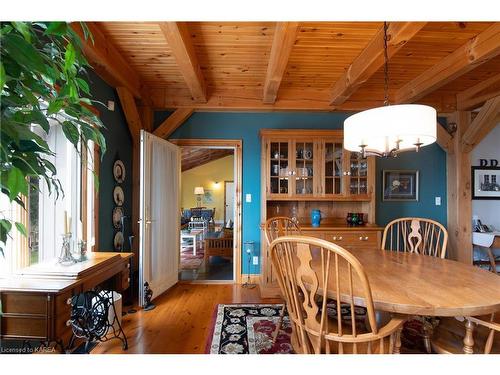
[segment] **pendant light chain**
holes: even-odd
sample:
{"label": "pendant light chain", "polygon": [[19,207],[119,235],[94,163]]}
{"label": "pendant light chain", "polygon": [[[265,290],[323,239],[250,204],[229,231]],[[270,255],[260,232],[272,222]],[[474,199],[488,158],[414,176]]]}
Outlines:
{"label": "pendant light chain", "polygon": [[384,105],[387,106],[389,105],[389,97],[388,90],[389,80],[388,59],[388,35],[387,37],[388,23],[384,21]]}

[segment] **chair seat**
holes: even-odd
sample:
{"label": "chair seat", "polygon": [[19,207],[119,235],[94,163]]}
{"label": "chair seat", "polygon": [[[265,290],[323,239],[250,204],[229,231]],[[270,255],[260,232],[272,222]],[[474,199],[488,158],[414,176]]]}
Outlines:
{"label": "chair seat", "polygon": [[[452,318],[441,318],[440,324],[434,330],[432,341],[432,348],[436,353],[445,354],[463,354],[464,339],[465,335],[465,322]],[[478,325],[475,326],[473,336],[474,342],[473,353],[484,353],[485,343],[490,330],[483,326]],[[492,350],[491,351],[492,354],[500,354],[500,333],[496,332],[494,337]],[[490,317],[482,317],[484,321],[488,321]]]}

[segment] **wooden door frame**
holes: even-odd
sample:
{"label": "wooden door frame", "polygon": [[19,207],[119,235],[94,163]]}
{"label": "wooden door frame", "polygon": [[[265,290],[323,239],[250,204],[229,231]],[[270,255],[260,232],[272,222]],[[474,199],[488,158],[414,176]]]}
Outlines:
{"label": "wooden door frame", "polygon": [[[227,222],[226,217],[226,190],[227,183],[233,183],[234,185],[234,177],[233,180],[225,180],[224,183],[224,221],[223,225],[225,226],[226,222]],[[234,197],[233,198],[234,200]],[[234,217],[233,218],[234,220]]]}
{"label": "wooden door frame", "polygon": [[242,140],[228,139],[169,139],[168,141],[180,147],[185,147],[230,148],[234,148],[234,173],[233,177],[235,185],[235,196],[234,233],[234,240],[235,244],[234,249],[234,266],[235,274],[233,279],[235,283],[240,284],[242,283],[242,270],[241,266],[242,248],[242,172]]}

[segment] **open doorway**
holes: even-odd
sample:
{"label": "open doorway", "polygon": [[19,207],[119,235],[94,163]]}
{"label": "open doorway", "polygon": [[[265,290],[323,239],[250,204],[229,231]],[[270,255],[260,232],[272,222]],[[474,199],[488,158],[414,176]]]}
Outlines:
{"label": "open doorway", "polygon": [[236,186],[239,179],[238,159],[240,154],[240,148],[232,145],[207,145],[206,141],[199,145],[192,143],[186,145],[181,141],[173,141],[181,147],[181,186],[180,190],[181,222],[179,254],[179,280],[183,281],[204,282],[233,282],[238,280],[240,275],[239,269],[240,265],[239,248],[239,220],[234,220],[238,216],[236,212],[239,205]]}

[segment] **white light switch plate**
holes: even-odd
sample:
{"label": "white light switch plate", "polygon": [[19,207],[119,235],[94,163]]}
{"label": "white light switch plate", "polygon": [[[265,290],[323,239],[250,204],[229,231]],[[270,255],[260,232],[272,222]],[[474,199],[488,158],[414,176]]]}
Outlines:
{"label": "white light switch plate", "polygon": [[245,200],[247,203],[251,203],[252,201],[252,195],[250,194],[246,194],[245,196]]}
{"label": "white light switch plate", "polygon": [[435,197],[435,204],[436,206],[440,206],[441,204],[441,197]]}
{"label": "white light switch plate", "polygon": [[253,256],[252,262],[253,260],[253,265],[257,265],[260,263],[258,262],[259,260],[258,256]]}

